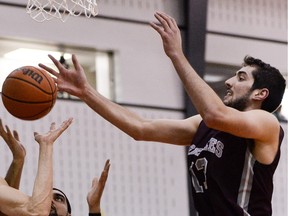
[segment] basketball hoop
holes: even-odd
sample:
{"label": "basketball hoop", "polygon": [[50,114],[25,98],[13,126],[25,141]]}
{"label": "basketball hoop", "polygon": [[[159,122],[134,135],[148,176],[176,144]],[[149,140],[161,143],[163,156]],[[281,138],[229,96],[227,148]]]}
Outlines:
{"label": "basketball hoop", "polygon": [[41,22],[55,18],[65,22],[70,15],[75,16],[79,16],[82,14],[89,18],[93,15],[95,17],[98,13],[98,8],[96,0],[28,0],[26,11],[30,16],[32,18],[38,22]]}

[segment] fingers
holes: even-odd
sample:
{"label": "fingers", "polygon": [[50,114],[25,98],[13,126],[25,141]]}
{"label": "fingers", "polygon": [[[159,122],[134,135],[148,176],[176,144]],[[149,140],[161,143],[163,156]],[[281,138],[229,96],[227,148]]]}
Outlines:
{"label": "fingers", "polygon": [[53,144],[56,139],[69,127],[73,120],[73,118],[70,118],[62,122],[62,124],[57,128],[55,122],[51,123],[49,132],[45,134],[40,134],[36,132],[34,132],[34,137],[36,141],[40,144],[45,144],[43,143],[49,144]]}
{"label": "fingers", "polygon": [[[59,73],[54,70],[51,68],[41,63],[39,64],[38,65],[38,66],[48,72],[56,77],[58,77]],[[53,78],[54,80],[56,79],[54,78]]]}
{"label": "fingers", "polygon": [[110,161],[108,158],[105,163],[105,165],[100,177],[99,182],[100,182],[103,184],[103,188],[104,187],[107,180],[110,168]]}
{"label": "fingers", "polygon": [[[58,129],[60,129],[58,130],[62,132],[64,131],[70,126],[73,121],[73,118],[72,117],[68,119],[62,122],[62,123]],[[56,130],[56,124],[54,121],[52,124],[51,122],[50,131]]]}
{"label": "fingers", "polygon": [[5,126],[7,133],[7,134],[11,134],[11,132],[8,126],[6,124]]}
{"label": "fingers", "polygon": [[[3,138],[5,138],[3,137],[7,135],[7,133],[4,128],[2,121],[2,119],[0,119],[0,133]],[[7,127],[6,124],[5,127]]]}
{"label": "fingers", "polygon": [[56,126],[56,123],[54,122],[52,122],[50,126],[50,130],[55,130]]}
{"label": "fingers", "polygon": [[150,24],[157,32],[161,34],[161,33],[170,31],[171,30],[175,30],[173,29],[178,28],[177,24],[175,20],[175,19],[168,15],[162,12],[156,12],[154,15],[156,19],[160,22],[161,26],[161,27],[154,23],[150,23]]}
{"label": "fingers", "polygon": [[62,123],[59,128],[56,129],[56,124],[54,122],[52,123],[50,128],[50,132],[53,133],[53,130],[56,137],[54,137],[54,141],[70,126],[73,121],[73,118],[70,118],[66,120],[62,122]]}
{"label": "fingers", "polygon": [[[55,77],[58,77],[59,75],[60,74],[51,68],[41,63],[37,65],[51,74],[55,76],[54,79],[53,77],[54,81],[58,81],[57,80]],[[49,54],[48,56],[52,61],[54,64],[58,69],[60,71],[66,68],[56,59],[51,55]]]}
{"label": "fingers", "polygon": [[107,177],[108,179],[108,175],[110,168],[110,159],[107,159],[105,163],[104,168],[99,179],[96,177],[93,178],[92,183],[92,188],[96,188],[95,189],[99,186],[100,186],[99,189],[103,190],[106,183]]}
{"label": "fingers", "polygon": [[156,24],[152,22],[150,22],[150,26],[154,29],[161,35],[162,31],[162,28]]}
{"label": "fingers", "polygon": [[157,20],[159,21],[162,26],[164,31],[166,31],[170,29],[170,27],[169,22],[168,24],[166,17],[164,16],[160,16],[162,15],[158,13],[154,13],[156,14],[154,15]]}
{"label": "fingers", "polygon": [[76,55],[74,54],[72,54],[72,60],[74,67],[77,71],[81,70],[81,66],[78,60],[77,59]]}
{"label": "fingers", "polygon": [[15,130],[13,130],[13,134],[14,138],[18,141],[20,141],[19,138],[18,132]]}
{"label": "fingers", "polygon": [[[58,137],[70,126],[73,121],[73,118],[70,118],[68,119],[63,122],[62,122],[61,126],[57,129],[55,130],[57,130],[56,133],[56,137]],[[55,129],[56,128],[55,126],[57,125],[52,125],[53,124],[52,122],[51,126],[53,129],[51,129],[51,131]]]}
{"label": "fingers", "polygon": [[64,69],[66,68],[56,59],[51,55],[49,54],[48,56],[52,61],[54,64],[59,70]]}
{"label": "fingers", "polygon": [[72,123],[73,122],[73,118],[72,117],[68,119],[63,122],[61,126],[62,130],[63,131],[67,129]]}
{"label": "fingers", "polygon": [[0,131],[3,131],[4,130],[2,122],[2,119],[0,119]]}
{"label": "fingers", "polygon": [[6,143],[10,148],[11,142],[9,142],[9,137],[13,136],[12,135],[10,130],[8,126],[6,124],[5,126],[5,130],[2,123],[2,120],[0,123],[0,133],[3,139],[4,139]]}
{"label": "fingers", "polygon": [[5,130],[2,123],[2,121],[0,118],[0,134],[5,141],[7,145],[8,145],[11,150],[13,154],[19,150],[19,148],[17,146],[21,145],[19,139],[20,141],[18,133],[16,130],[13,130],[13,134],[10,129],[6,124],[5,126]]}
{"label": "fingers", "polygon": [[[12,134],[9,127],[6,125],[5,126],[7,132],[6,133],[6,138],[8,139],[12,137]],[[9,141],[8,143],[6,139],[7,144],[10,145],[11,144]]]}
{"label": "fingers", "polygon": [[97,177],[95,177],[94,179],[93,177],[92,184],[92,188],[97,187],[99,181]]}
{"label": "fingers", "polygon": [[107,179],[107,177],[109,172],[110,166],[110,159],[107,159],[105,163],[103,171],[102,171],[100,179],[103,177],[101,176],[106,176]]}
{"label": "fingers", "polygon": [[109,171],[110,165],[110,159],[107,159],[104,166],[104,170]]}
{"label": "fingers", "polygon": [[105,163],[104,170],[102,171],[106,172],[107,177],[110,169],[110,159],[107,159]]}
{"label": "fingers", "polygon": [[162,20],[162,22],[167,22],[168,26],[172,27],[171,28],[175,26],[175,23],[177,26],[177,24],[174,18],[163,12],[157,12],[156,11],[155,16],[159,18],[158,19]]}

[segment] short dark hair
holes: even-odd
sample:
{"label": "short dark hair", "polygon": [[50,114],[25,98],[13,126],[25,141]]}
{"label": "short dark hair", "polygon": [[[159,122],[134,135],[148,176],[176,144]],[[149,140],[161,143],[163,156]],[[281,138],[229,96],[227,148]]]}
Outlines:
{"label": "short dark hair", "polygon": [[68,213],[71,214],[72,208],[71,210],[71,206],[69,200],[64,192],[57,188],[54,188],[52,189],[58,191],[63,194],[66,200],[67,204]]}
{"label": "short dark hair", "polygon": [[280,71],[274,67],[273,67],[259,59],[254,58],[250,56],[245,56],[244,61],[244,66],[249,66],[256,67],[256,68],[252,73],[254,80],[251,90],[257,89],[266,88],[269,90],[269,94],[267,98],[263,101],[261,108],[262,109],[271,112],[275,111],[279,106],[280,105],[285,91],[286,85],[286,81]]}

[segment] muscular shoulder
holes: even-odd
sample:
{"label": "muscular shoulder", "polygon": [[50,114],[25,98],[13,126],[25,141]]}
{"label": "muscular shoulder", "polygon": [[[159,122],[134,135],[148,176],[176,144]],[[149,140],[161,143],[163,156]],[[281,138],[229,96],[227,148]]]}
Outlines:
{"label": "muscular shoulder", "polygon": [[[272,114],[264,111],[258,110],[254,110],[249,112],[248,111],[249,116],[247,116],[251,118],[251,124],[254,129],[254,134],[252,138],[254,139],[254,147],[252,152],[257,161],[264,164],[268,164],[272,163],[279,148],[280,142],[281,142],[280,137],[281,127],[279,122],[276,117]],[[252,122],[255,121],[255,123]]]}
{"label": "muscular shoulder", "polygon": [[239,111],[232,108],[227,108],[225,113],[219,116],[216,116],[213,121],[209,121],[208,127],[221,131],[227,132],[240,137],[252,139],[260,141],[267,141],[272,138],[270,133],[270,136],[268,132],[275,132],[279,131],[279,123],[276,117],[272,114],[263,110],[258,109],[246,111]]}
{"label": "muscular shoulder", "polygon": [[[271,113],[261,110],[252,110],[247,112],[247,116],[245,118],[246,121],[248,126],[253,127],[254,127],[254,131],[255,135],[254,139],[261,141],[265,141],[266,139],[268,142],[270,138],[274,136],[276,138],[278,138],[280,129],[280,124],[276,116]],[[257,135],[258,133],[261,133],[257,136]]]}

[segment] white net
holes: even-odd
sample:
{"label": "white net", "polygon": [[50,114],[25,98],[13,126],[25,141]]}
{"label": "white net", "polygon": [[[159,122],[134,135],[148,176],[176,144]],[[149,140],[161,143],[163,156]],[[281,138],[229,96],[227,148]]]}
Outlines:
{"label": "white net", "polygon": [[64,22],[65,22],[70,15],[75,16],[79,16],[82,14],[89,18],[89,17],[98,15],[98,8],[96,0],[28,0],[27,6],[26,9],[27,12],[31,17],[32,18],[38,22],[42,22],[48,20],[50,20],[54,18],[59,19]]}

